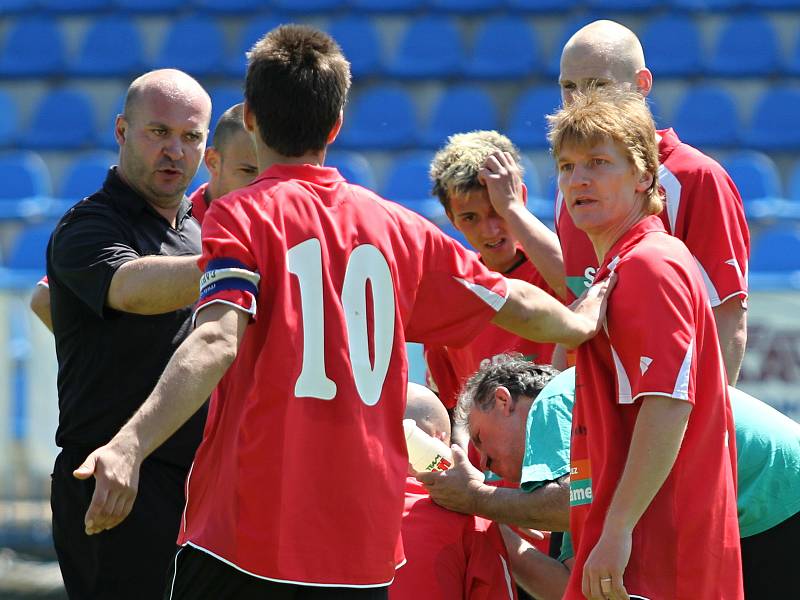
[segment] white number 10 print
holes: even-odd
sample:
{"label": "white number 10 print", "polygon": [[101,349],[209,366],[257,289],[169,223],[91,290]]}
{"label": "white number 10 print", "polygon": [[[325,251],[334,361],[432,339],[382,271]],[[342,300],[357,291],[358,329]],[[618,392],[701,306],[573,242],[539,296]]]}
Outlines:
{"label": "white number 10 print", "polygon": [[[341,300],[347,332],[350,362],[357,391],[363,403],[372,407],[379,401],[391,357],[395,320],[394,292],[390,269],[382,253],[373,245],[365,244],[355,248],[348,259],[342,289]],[[326,375],[324,344],[324,310],[322,280],[322,259],[320,241],[313,237],[293,247],[287,252],[288,270],[299,278],[303,332],[303,353],[301,373],[295,383],[295,397],[311,397],[328,400],[336,397],[337,385]],[[371,283],[374,331],[374,367],[370,360],[366,295],[367,281]]]}

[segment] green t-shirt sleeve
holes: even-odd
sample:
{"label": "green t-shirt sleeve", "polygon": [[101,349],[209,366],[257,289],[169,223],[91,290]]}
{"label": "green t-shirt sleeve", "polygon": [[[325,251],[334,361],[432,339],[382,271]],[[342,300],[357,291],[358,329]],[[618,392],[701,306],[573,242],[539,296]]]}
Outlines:
{"label": "green t-shirt sleeve", "polygon": [[574,558],[574,551],[571,538],[570,532],[564,532],[562,539],[560,554],[558,558],[559,562],[564,562],[569,559]]}
{"label": "green t-shirt sleeve", "polygon": [[528,415],[525,454],[523,460],[520,487],[529,492],[539,488],[547,482],[552,481],[570,473],[570,445],[572,410],[574,402],[574,371],[570,370],[559,375],[553,383],[558,385],[548,394],[549,383],[532,405]]}

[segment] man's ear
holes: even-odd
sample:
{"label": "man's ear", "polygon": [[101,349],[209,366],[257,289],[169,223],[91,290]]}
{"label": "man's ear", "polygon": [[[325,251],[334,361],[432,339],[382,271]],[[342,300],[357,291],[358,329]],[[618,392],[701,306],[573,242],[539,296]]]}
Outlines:
{"label": "man's ear", "polygon": [[638,193],[642,193],[648,190],[652,185],[654,177],[652,173],[648,171],[644,171],[641,175],[637,183],[635,188]]}
{"label": "man's ear", "polygon": [[128,123],[126,119],[121,113],[116,116],[115,123],[114,132],[115,138],[119,146],[123,145],[125,141],[128,127]]}
{"label": "man's ear", "polygon": [[522,197],[523,205],[527,206],[528,198],[528,192],[527,187],[525,183],[522,183]]}
{"label": "man's ear", "polygon": [[653,83],[653,77],[651,72],[647,68],[643,68],[636,73],[636,81],[635,81],[637,90],[645,97],[649,95],[652,89]]}
{"label": "man's ear", "polygon": [[243,120],[244,126],[247,131],[251,133],[256,133],[257,125],[255,117],[246,99],[243,103]]}
{"label": "man's ear", "polygon": [[335,123],[328,136],[326,145],[330,145],[334,142],[340,131],[343,124],[343,110],[341,110],[337,119]]}
{"label": "man's ear", "polygon": [[221,159],[219,151],[214,146],[210,146],[206,148],[204,156],[204,162],[207,169],[212,177],[217,178],[219,175]]}
{"label": "man's ear", "polygon": [[494,392],[496,406],[501,410],[504,416],[508,416],[514,411],[514,405],[512,397],[508,389],[503,386],[498,386]]}

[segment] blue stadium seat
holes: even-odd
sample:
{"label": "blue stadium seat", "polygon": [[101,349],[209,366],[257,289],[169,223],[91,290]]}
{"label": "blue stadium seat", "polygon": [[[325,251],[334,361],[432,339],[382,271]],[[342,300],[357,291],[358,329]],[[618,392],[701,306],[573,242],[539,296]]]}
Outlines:
{"label": "blue stadium seat", "polygon": [[743,140],[746,145],[759,150],[772,151],[791,150],[800,148],[800,121],[797,117],[797,108],[800,104],[800,89],[787,87],[768,88],[757,101],[751,122]]}
{"label": "blue stadium seat", "polygon": [[648,107],[650,110],[656,125],[656,129],[662,129],[667,127],[666,123],[669,122],[663,109],[657,93],[653,93],[651,92],[646,99]]}
{"label": "blue stadium seat", "polygon": [[782,197],[780,176],[777,167],[770,157],[760,152],[742,151],[723,159],[722,164],[736,185],[745,205],[755,200],[773,200]]}
{"label": "blue stadium seat", "polygon": [[[244,97],[243,86],[231,85],[233,86],[217,86],[209,89],[208,91],[212,101],[212,110],[210,124],[210,129],[212,134],[217,121],[222,114],[232,106],[243,101]],[[210,138],[208,144],[213,144]]]}
{"label": "blue stadium seat", "polygon": [[491,18],[482,24],[476,34],[476,39],[473,51],[464,68],[464,73],[467,77],[486,79],[524,78],[535,72],[540,66],[540,54],[534,30],[524,20],[508,16]]}
{"label": "blue stadium seat", "polygon": [[761,10],[795,10],[800,9],[800,0],[748,0],[748,6]]}
{"label": "blue stadium seat", "polygon": [[679,103],[672,123],[683,141],[692,145],[702,147],[722,147],[733,146],[738,142],[740,123],[733,96],[723,88],[711,85],[689,88]]}
{"label": "blue stadium seat", "polygon": [[226,75],[238,78],[244,79],[247,67],[246,54],[258,40],[262,38],[266,33],[283,23],[288,23],[293,20],[276,14],[272,16],[248,19],[245,26],[239,33],[238,38],[233,55],[226,61]]}
{"label": "blue stadium seat", "polygon": [[608,11],[623,11],[621,12],[634,11],[641,12],[652,11],[659,8],[664,4],[664,0],[586,0],[586,4],[589,9]]}
{"label": "blue stadium seat", "polygon": [[426,0],[351,0],[350,5],[354,12],[358,12],[363,11],[379,13],[397,13],[412,12],[423,7],[426,3]]}
{"label": "blue stadium seat", "polygon": [[341,8],[346,5],[346,0],[272,0],[271,5],[275,8],[289,12],[310,13],[316,13],[336,10]]}
{"label": "blue stadium seat", "polygon": [[433,198],[431,194],[432,185],[428,175],[432,154],[424,152],[414,152],[414,153],[397,157],[389,168],[382,190],[381,195],[387,199],[404,204],[411,202],[416,202]]}
{"label": "blue stadium seat", "polygon": [[95,137],[95,117],[92,103],[88,95],[83,90],[61,88],[45,93],[34,110],[33,117],[28,129],[21,134],[20,141],[22,146],[33,149],[75,149],[89,144]]}
{"label": "blue stadium seat", "polygon": [[69,68],[69,72],[75,76],[128,76],[139,73],[144,70],[145,62],[142,40],[138,27],[130,19],[117,16],[110,16],[94,20],[86,33],[79,50],[77,58]]}
{"label": "blue stadium seat", "polygon": [[368,77],[380,73],[383,68],[383,55],[378,30],[370,19],[357,16],[347,16],[332,22],[329,27],[329,33],[339,44],[351,64],[352,75],[357,79]]}
{"label": "blue stadium seat", "polygon": [[522,153],[520,159],[520,163],[523,169],[524,169],[523,180],[527,188],[529,201],[534,198],[540,198],[542,195],[542,189],[537,168],[531,159]]}
{"label": "blue stadium seat", "polygon": [[36,16],[20,19],[10,24],[0,54],[0,76],[11,77],[36,77],[53,75],[62,71],[65,64],[65,45],[62,30],[54,19]]}
{"label": "blue stadium seat", "polygon": [[395,77],[412,78],[456,77],[462,71],[464,51],[460,33],[454,21],[445,17],[430,16],[413,20],[402,36],[395,55],[387,65],[387,73]]}
{"label": "blue stadium seat", "polygon": [[117,152],[119,148],[114,131],[117,115],[122,113],[124,109],[124,102],[127,91],[122,91],[115,100],[106,113],[100,115],[98,126],[95,137],[94,145],[99,148],[108,149]]}
{"label": "blue stadium seat", "polygon": [[499,128],[496,108],[492,99],[487,92],[476,86],[458,86],[447,89],[439,98],[433,108],[430,123],[421,136],[422,143],[429,147],[439,147],[445,143],[450,134],[474,130],[493,130]]}
{"label": "blue stadium seat", "polygon": [[760,14],[751,13],[732,16],[722,28],[708,63],[708,74],[729,77],[768,76],[778,71],[781,65],[780,55],[776,31],[768,19]]}
{"label": "blue stadium seat", "polygon": [[19,112],[16,103],[10,95],[4,91],[0,90],[0,146],[9,146],[15,141],[17,134],[17,127],[19,116]]}
{"label": "blue stadium seat", "polygon": [[573,18],[565,22],[558,39],[558,43],[551,46],[551,53],[544,66],[546,74],[554,79],[554,84],[560,73],[560,62],[561,52],[564,46],[574,33],[594,20],[591,16],[584,15],[582,16]]}
{"label": "blue stadium seat", "polygon": [[220,14],[238,14],[251,15],[264,7],[264,0],[194,0],[194,5],[197,9]]}
{"label": "blue stadium seat", "polygon": [[190,195],[198,188],[209,181],[210,175],[205,165],[204,161],[201,161],[198,169],[193,179],[190,183],[185,194]]}
{"label": "blue stadium seat", "polygon": [[106,177],[109,168],[117,163],[118,155],[111,152],[102,151],[81,155],[74,159],[72,163],[64,171],[58,191],[58,197],[75,202],[91,194],[100,189]]}
{"label": "blue stadium seat", "polygon": [[362,154],[355,152],[333,150],[327,153],[325,165],[337,168],[340,173],[348,182],[362,186],[375,191],[376,182],[375,176],[369,162]]}
{"label": "blue stadium seat", "polygon": [[46,251],[49,240],[56,223],[51,221],[27,227],[19,232],[13,243],[7,259],[7,266],[12,269],[23,270],[36,270],[43,274],[46,268]]}
{"label": "blue stadium seat", "polygon": [[790,173],[787,194],[788,199],[800,203],[800,161],[797,161],[794,165]]}
{"label": "blue stadium seat", "polygon": [[670,0],[671,6],[678,9],[688,10],[693,12],[714,11],[724,12],[739,8],[744,5],[745,0]]}
{"label": "blue stadium seat", "polygon": [[750,272],[783,272],[800,270],[800,232],[797,228],[785,226],[779,226],[774,228],[766,229],[759,234],[754,241],[749,266]]}
{"label": "blue stadium seat", "polygon": [[432,10],[442,12],[446,12],[462,14],[477,14],[491,11],[499,8],[503,8],[504,0],[429,0],[429,5]]}
{"label": "blue stadium seat", "polygon": [[37,0],[0,0],[0,13],[7,15],[18,13],[31,11],[37,7]]}
{"label": "blue stadium seat", "polygon": [[140,13],[170,13],[174,12],[180,8],[185,4],[185,0],[114,0],[119,9],[131,12]]}
{"label": "blue stadium seat", "polygon": [[182,70],[196,77],[213,75],[222,71],[225,55],[225,46],[223,32],[214,19],[203,16],[190,16],[175,21],[168,31],[154,62],[154,68],[174,67]]}
{"label": "blue stadium seat", "polygon": [[29,151],[16,151],[0,154],[0,180],[3,184],[0,188],[0,200],[15,200],[37,196],[48,196],[51,192],[50,175],[46,165],[39,154]]}
{"label": "blue stadium seat", "polygon": [[579,0],[506,0],[508,8],[513,11],[537,13],[567,13],[579,4]]}
{"label": "blue stadium seat", "polygon": [[111,8],[113,4],[113,0],[38,0],[39,8],[45,11],[70,14],[79,13],[88,13],[106,10]]}
{"label": "blue stadium seat", "polygon": [[418,128],[416,110],[412,97],[402,88],[394,86],[380,86],[368,90],[358,95],[346,111],[344,124],[337,143],[342,147],[368,149],[394,149],[410,147],[416,145]]}
{"label": "blue stadium seat", "polygon": [[545,116],[554,112],[561,104],[560,93],[556,86],[549,85],[547,86],[531,88],[520,95],[512,106],[510,119],[506,132],[513,142],[522,148],[535,148],[539,149],[548,147]]}
{"label": "blue stadium seat", "polygon": [[697,75],[703,70],[702,49],[700,31],[693,21],[684,16],[666,15],[649,21],[646,28],[640,37],[645,52],[648,67],[659,77],[681,77]]}
{"label": "blue stadium seat", "polygon": [[800,76],[800,36],[799,34],[790,52],[790,54],[784,66],[784,71],[788,74],[794,76]]}

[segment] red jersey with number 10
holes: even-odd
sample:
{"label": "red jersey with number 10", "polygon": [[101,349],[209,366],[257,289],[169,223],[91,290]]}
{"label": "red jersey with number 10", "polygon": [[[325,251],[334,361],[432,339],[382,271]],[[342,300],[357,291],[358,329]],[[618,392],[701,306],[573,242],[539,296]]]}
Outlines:
{"label": "red jersey with number 10", "polygon": [[178,543],[193,545],[252,575],[272,580],[330,586],[379,586],[389,584],[403,556],[399,537],[407,459],[402,423],[408,370],[405,343],[463,344],[481,330],[503,304],[508,290],[503,277],[486,269],[475,256],[420,216],[343,180],[335,169],[305,165],[275,165],[248,186],[213,202],[204,220],[200,310],[214,302],[228,303],[252,315],[237,357],[213,395],[206,430],[187,485],[187,507]]}

